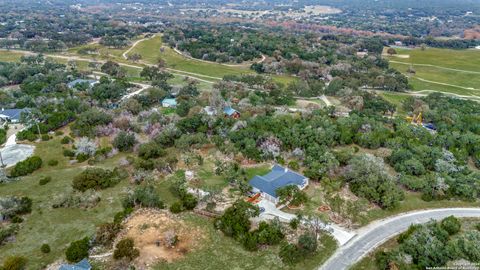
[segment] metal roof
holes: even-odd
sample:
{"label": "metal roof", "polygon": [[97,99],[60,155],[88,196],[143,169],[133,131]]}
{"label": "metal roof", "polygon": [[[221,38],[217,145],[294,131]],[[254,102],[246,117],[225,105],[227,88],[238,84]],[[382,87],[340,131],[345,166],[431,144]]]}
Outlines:
{"label": "metal roof", "polygon": [[28,112],[28,109],[1,109],[0,114],[1,115],[5,116],[10,119],[13,120],[20,120],[20,119],[22,112]]}
{"label": "metal roof", "polygon": [[276,189],[290,185],[304,185],[306,177],[296,172],[290,170],[279,165],[274,165],[270,172],[268,174],[261,176],[255,176],[249,181],[250,185],[274,197],[277,197],[276,193]]}
{"label": "metal roof", "polygon": [[224,111],[224,113],[228,115],[229,116],[230,116],[236,113],[237,112],[239,112],[231,107],[225,107],[223,111]]}
{"label": "metal roof", "polygon": [[76,264],[72,265],[68,264],[60,265],[62,266],[58,269],[61,270],[91,270],[92,268],[90,264],[86,258]]}

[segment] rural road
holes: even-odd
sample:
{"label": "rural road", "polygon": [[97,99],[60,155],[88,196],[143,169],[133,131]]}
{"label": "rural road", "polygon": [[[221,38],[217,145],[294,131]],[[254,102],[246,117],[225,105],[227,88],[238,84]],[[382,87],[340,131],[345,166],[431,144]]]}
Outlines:
{"label": "rural road", "polygon": [[439,220],[452,215],[460,218],[469,217],[480,217],[480,208],[445,208],[443,209],[436,209],[419,211],[406,213],[396,216],[374,222],[358,230],[357,235],[344,245],[339,247],[332,257],[330,257],[318,270],[343,270],[349,268],[373,250],[388,240],[408,229],[409,225],[424,223],[432,219]]}
{"label": "rural road", "polygon": [[0,149],[0,153],[2,157],[3,161],[7,168],[13,166],[17,163],[26,159],[32,155],[34,151],[35,147],[31,145],[19,144],[16,143],[16,134],[12,134],[7,140],[4,147]]}

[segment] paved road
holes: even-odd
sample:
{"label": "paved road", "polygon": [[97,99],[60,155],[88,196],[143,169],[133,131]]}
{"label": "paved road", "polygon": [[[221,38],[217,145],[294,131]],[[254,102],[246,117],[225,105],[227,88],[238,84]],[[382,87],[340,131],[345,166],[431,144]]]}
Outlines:
{"label": "paved road", "polygon": [[353,265],[370,252],[391,238],[408,229],[411,224],[425,223],[432,219],[439,220],[451,215],[458,217],[480,217],[480,208],[447,208],[441,209],[427,210],[407,213],[386,219],[375,222],[358,230],[357,235],[353,238],[345,245],[340,247],[330,259],[318,269],[321,270],[340,270],[347,269]]}

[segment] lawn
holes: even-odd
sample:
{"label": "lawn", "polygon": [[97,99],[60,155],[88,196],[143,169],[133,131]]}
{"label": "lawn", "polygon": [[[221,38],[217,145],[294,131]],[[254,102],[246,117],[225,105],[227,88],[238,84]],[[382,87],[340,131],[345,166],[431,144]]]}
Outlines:
{"label": "lawn", "polygon": [[[70,165],[68,160],[62,156],[62,149],[59,136],[50,141],[37,143],[35,153],[43,159],[44,163],[43,167],[32,175],[24,177],[15,182],[0,185],[0,196],[29,196],[33,201],[32,213],[24,216],[24,220],[14,242],[9,243],[0,247],[0,261],[11,255],[20,255],[28,258],[28,269],[41,269],[46,265],[64,256],[64,251],[71,241],[93,235],[96,225],[112,220],[115,213],[121,210],[120,197],[127,185],[127,181],[123,181],[114,187],[99,192],[101,199],[100,203],[95,207],[90,209],[70,208],[52,209],[52,202],[57,195],[70,191],[73,177],[80,173],[87,164],[86,163]],[[114,167],[121,155],[115,157],[97,165],[108,169]],[[42,187],[38,183],[39,179],[45,176],[52,176],[52,181]],[[47,254],[40,253],[40,246],[44,243],[48,243],[51,248],[51,253]],[[51,167],[46,164],[49,159],[56,159],[60,162],[56,167]]]}
{"label": "lawn", "polygon": [[455,50],[445,49],[427,48],[426,50],[416,49],[411,50],[401,49],[396,49],[398,54],[393,56],[386,56],[391,61],[390,66],[405,74],[410,65],[414,67],[416,74],[410,76],[410,82],[414,91],[431,90],[469,96],[480,96],[480,50]]}
{"label": "lawn", "polygon": [[4,50],[0,51],[0,61],[3,62],[19,62],[21,57],[25,54],[23,54],[18,52],[8,51],[2,51]]}
{"label": "lawn", "polygon": [[196,216],[196,215],[188,213],[182,215],[184,220],[192,225],[201,227],[206,231],[207,237],[198,249],[189,253],[183,259],[169,263],[160,263],[152,269],[172,270],[177,269],[187,270],[194,269],[242,269],[249,270],[298,269],[317,269],[326,259],[332,255],[336,248],[336,243],[331,236],[326,234],[322,235],[319,241],[319,246],[316,255],[295,266],[291,267],[284,265],[278,255],[279,246],[265,248],[255,252],[250,252],[245,250],[240,243],[228,237],[224,236],[221,232],[214,229],[212,220]]}

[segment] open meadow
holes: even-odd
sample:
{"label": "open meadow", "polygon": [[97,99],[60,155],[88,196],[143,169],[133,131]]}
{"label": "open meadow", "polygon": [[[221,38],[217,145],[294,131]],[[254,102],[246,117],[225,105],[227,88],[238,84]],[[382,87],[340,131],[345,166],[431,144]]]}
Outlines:
{"label": "open meadow", "polygon": [[[476,98],[480,97],[480,50],[471,49],[467,50],[437,49],[439,48],[426,48],[425,50],[419,49],[395,49],[398,54],[386,57],[390,60],[390,66],[409,76],[409,81],[415,92],[426,93],[433,91],[443,92],[461,96],[472,97]],[[415,75],[406,71],[411,67],[415,70]]]}

